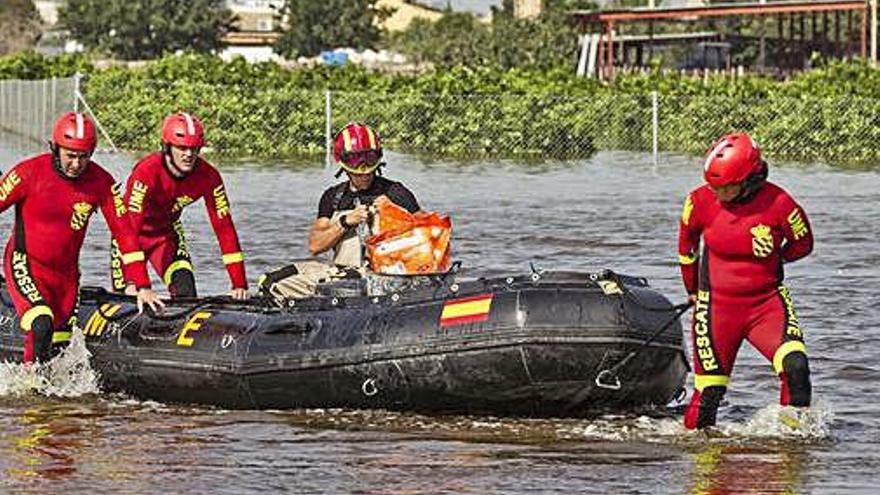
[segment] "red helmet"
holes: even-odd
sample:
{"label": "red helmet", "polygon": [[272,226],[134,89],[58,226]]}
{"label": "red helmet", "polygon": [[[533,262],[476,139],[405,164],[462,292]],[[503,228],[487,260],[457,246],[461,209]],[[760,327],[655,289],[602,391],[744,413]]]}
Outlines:
{"label": "red helmet", "polygon": [[180,147],[193,148],[202,148],[205,144],[204,133],[202,124],[198,118],[188,113],[183,112],[180,112],[169,115],[165,120],[162,128],[162,142],[168,144]]}
{"label": "red helmet", "polygon": [[55,124],[52,136],[52,140],[56,145],[68,149],[88,153],[92,153],[96,147],[97,141],[96,129],[92,121],[83,114],[74,112],[68,112],[59,117]]}
{"label": "red helmet", "polygon": [[358,123],[349,123],[335,135],[333,157],[340,167],[349,172],[356,174],[365,174],[373,172],[379,167],[382,157],[382,149],[378,134],[368,126]]}
{"label": "red helmet", "polygon": [[707,183],[714,188],[743,182],[751,175],[762,171],[763,167],[760,148],[747,133],[735,133],[723,137],[712,146],[706,158],[704,169],[704,176]]}

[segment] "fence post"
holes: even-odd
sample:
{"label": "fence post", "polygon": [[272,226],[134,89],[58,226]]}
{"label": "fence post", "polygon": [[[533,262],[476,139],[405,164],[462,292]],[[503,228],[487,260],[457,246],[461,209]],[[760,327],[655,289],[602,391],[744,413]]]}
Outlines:
{"label": "fence post", "polygon": [[332,139],[331,135],[332,131],[332,97],[331,90],[327,89],[325,92],[325,167],[329,168],[331,165],[331,157]]}
{"label": "fence post", "polygon": [[46,80],[40,81],[42,101],[39,110],[39,118],[35,135],[43,135],[51,128],[47,123],[49,111],[48,106],[48,96],[47,91],[48,85]]}
{"label": "fence post", "polygon": [[659,110],[658,93],[656,90],[651,92],[652,102],[652,141],[653,163],[655,167],[658,165],[659,131]]}
{"label": "fence post", "polygon": [[5,124],[6,120],[6,90],[5,92],[6,85],[6,81],[0,81],[0,129]]}
{"label": "fence post", "polygon": [[[57,102],[58,97],[57,93],[58,91],[57,84],[57,78],[53,77],[51,80],[51,103],[50,107],[55,113]],[[52,124],[51,120],[56,117],[54,114],[50,116],[49,129],[51,129]]]}
{"label": "fence post", "polygon": [[[20,80],[16,80],[17,96],[15,104],[16,109],[15,118],[18,122],[23,121],[23,112],[22,110],[24,107],[23,101],[24,97],[22,81]],[[18,132],[21,132],[22,126],[16,126]]]}
{"label": "fence post", "polygon": [[80,88],[82,75],[83,74],[77,73],[73,76],[74,80],[74,107],[73,111],[79,113],[79,103],[81,92],[81,86]]}

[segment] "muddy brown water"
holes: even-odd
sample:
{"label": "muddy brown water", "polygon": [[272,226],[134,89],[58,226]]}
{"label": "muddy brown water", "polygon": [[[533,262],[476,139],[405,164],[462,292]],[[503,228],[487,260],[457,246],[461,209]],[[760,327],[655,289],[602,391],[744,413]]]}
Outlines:
{"label": "muddy brown water", "polygon": [[[770,176],[802,202],[813,223],[817,249],[809,258],[787,267],[787,277],[809,347],[816,401],[808,429],[792,433],[777,421],[778,384],[769,364],[747,346],[741,352],[718,432],[710,434],[684,432],[677,418],[610,416],[589,420],[536,420],[432,415],[381,411],[312,410],[298,411],[235,411],[137,401],[128,397],[96,393],[67,397],[0,395],[0,493],[253,493],[262,492],[399,494],[424,493],[877,493],[875,473],[880,467],[880,364],[880,298],[876,295],[880,284],[880,173],[875,170],[846,171],[815,164],[774,167]],[[454,220],[455,252],[470,276],[527,272],[530,261],[539,267],[589,270],[607,268],[644,277],[675,301],[683,298],[676,262],[677,220],[685,193],[700,182],[700,162],[695,157],[665,156],[655,168],[647,154],[602,152],[590,160],[529,165],[504,162],[448,163],[390,154],[387,175],[410,185],[425,208],[451,213]],[[232,201],[234,218],[247,256],[249,280],[283,261],[306,255],[306,236],[322,190],[334,182],[332,172],[311,164],[249,164],[221,165]],[[195,204],[183,216],[202,294],[225,291],[228,281],[202,205]],[[82,257],[83,284],[107,285],[107,233],[100,218],[94,218]],[[132,164],[129,155],[104,155],[97,158],[119,177]],[[0,168],[8,169],[24,152],[0,147]],[[13,213],[0,215],[0,231],[7,239]],[[16,379],[0,372],[0,381]]]}

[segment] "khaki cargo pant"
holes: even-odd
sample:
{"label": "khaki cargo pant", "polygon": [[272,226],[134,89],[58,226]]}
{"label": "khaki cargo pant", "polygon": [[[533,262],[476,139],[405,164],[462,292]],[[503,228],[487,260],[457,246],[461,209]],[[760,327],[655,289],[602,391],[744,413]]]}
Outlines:
{"label": "khaki cargo pant", "polygon": [[260,291],[279,300],[310,297],[315,295],[319,284],[350,277],[358,270],[341,268],[337,266],[313,260],[307,260],[293,263],[269,272],[260,277],[258,284]]}

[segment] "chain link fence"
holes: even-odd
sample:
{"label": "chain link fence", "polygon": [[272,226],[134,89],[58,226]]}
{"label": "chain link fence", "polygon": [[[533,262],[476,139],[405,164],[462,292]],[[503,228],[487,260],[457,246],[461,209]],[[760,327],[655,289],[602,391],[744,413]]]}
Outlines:
{"label": "chain link fence", "polygon": [[59,114],[76,109],[76,81],[74,78],[35,80],[0,80],[0,130],[3,134],[3,147],[26,147],[35,140],[47,140],[51,134],[54,122]]}
{"label": "chain link fence", "polygon": [[818,162],[840,165],[874,165],[880,162],[880,100],[851,97],[777,97],[762,99],[726,96],[660,96],[658,104],[658,124],[657,131],[660,151],[702,154],[720,135],[733,131],[745,131],[753,135],[770,159],[811,163]]}
{"label": "chain link fence", "polygon": [[[352,120],[376,126],[388,150],[453,159],[576,159],[589,157],[600,149],[701,154],[719,136],[734,131],[750,131],[771,159],[838,164],[872,164],[880,162],[880,100],[859,98],[777,97],[762,99],[733,96],[635,94],[604,92],[582,96],[550,94],[471,94],[435,95],[412,92],[395,93],[307,91],[293,85],[265,88],[145,80],[113,85],[85,82],[79,106],[93,113],[102,130],[101,147],[138,152],[158,148],[162,118],[171,111],[186,110],[198,115],[206,125],[211,155],[273,160],[327,155],[333,132]],[[77,107],[77,83],[73,80],[0,81],[0,128],[20,136],[45,141],[57,114]]]}

